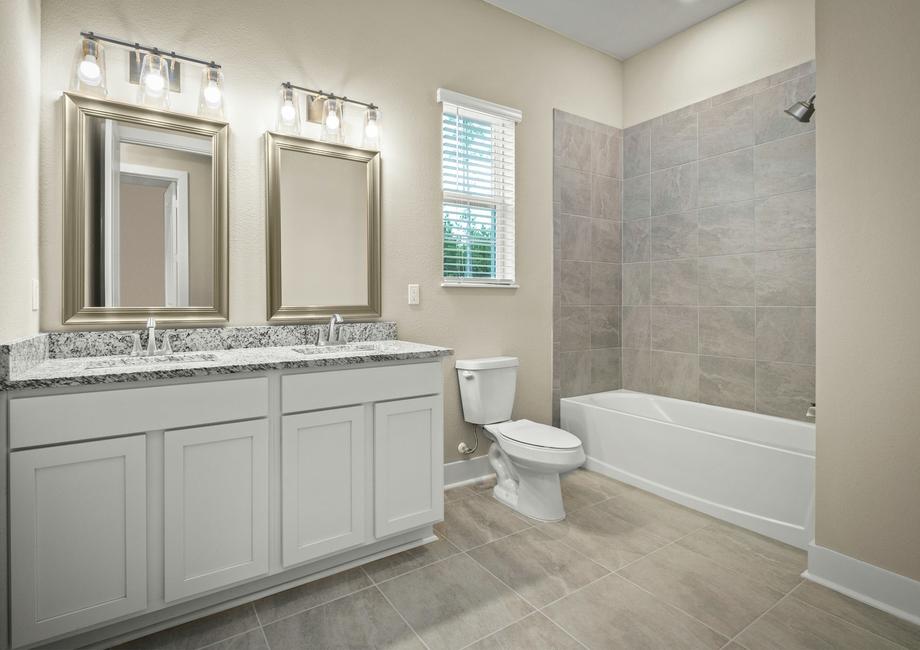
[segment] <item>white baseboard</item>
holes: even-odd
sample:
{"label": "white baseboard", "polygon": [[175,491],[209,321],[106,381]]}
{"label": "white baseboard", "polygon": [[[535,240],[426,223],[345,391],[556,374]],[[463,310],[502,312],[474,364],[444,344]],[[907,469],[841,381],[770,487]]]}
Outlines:
{"label": "white baseboard", "polygon": [[920,582],[818,545],[813,542],[808,546],[808,568],[801,576],[871,606],[920,626]]}
{"label": "white baseboard", "polygon": [[444,477],[445,489],[453,488],[474,483],[478,481],[489,477],[494,474],[486,455],[482,455],[471,459],[451,462],[444,465]]}

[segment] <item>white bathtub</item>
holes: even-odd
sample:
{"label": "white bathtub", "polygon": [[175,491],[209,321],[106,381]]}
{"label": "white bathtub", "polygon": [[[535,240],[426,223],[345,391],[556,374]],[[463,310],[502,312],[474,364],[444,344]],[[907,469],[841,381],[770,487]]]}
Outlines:
{"label": "white bathtub", "polygon": [[814,424],[624,390],[561,399],[561,426],[581,439],[588,459],[585,467],[721,519],[804,549],[813,537],[813,510],[815,434]]}

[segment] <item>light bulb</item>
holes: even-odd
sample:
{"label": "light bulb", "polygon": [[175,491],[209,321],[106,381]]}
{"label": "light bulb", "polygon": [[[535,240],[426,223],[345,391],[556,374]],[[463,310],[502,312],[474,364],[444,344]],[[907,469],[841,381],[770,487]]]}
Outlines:
{"label": "light bulb", "polygon": [[95,56],[89,53],[80,63],[78,67],[78,74],[80,81],[90,86],[98,86],[102,79],[102,72]]}
{"label": "light bulb", "polygon": [[370,140],[374,140],[378,137],[379,131],[378,126],[376,120],[371,120],[366,123],[365,129],[365,134],[366,138]]}
{"label": "light bulb", "polygon": [[221,103],[221,90],[216,81],[210,80],[203,91],[203,97],[206,105],[212,109],[216,109],[220,107]]}
{"label": "light bulb", "polygon": [[340,119],[334,111],[330,111],[327,116],[325,124],[326,128],[330,131],[338,131],[340,124]]}
{"label": "light bulb", "polygon": [[162,94],[165,87],[165,80],[162,75],[157,72],[148,72],[144,78],[144,83],[147,94],[148,93],[152,96],[158,96]]}
{"label": "light bulb", "polygon": [[296,112],[294,104],[292,100],[285,100],[280,110],[280,114],[282,121],[286,124],[292,124],[296,117]]}

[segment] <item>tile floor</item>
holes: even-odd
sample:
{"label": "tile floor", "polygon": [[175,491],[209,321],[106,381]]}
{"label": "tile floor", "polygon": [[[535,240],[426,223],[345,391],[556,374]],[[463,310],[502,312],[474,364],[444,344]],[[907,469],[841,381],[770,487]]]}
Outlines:
{"label": "tile floor", "polygon": [[439,541],[126,644],[123,649],[190,650],[278,650],[350,648],[509,649],[630,648],[832,649],[920,649],[920,628],[799,578],[807,560],[803,552],[708,517],[591,472],[577,470],[562,479],[568,519],[559,524],[540,524],[521,517],[492,499],[487,485],[455,489],[445,495],[445,521],[436,527]]}

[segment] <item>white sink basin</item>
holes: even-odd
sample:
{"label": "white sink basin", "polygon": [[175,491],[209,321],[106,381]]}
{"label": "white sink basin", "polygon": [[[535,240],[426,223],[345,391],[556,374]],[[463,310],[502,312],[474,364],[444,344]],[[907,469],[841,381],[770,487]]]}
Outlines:
{"label": "white sink basin", "polygon": [[217,360],[217,355],[210,353],[186,353],[168,354],[144,357],[119,356],[99,359],[86,364],[86,369],[100,369],[109,368],[153,366],[159,364]]}
{"label": "white sink basin", "polygon": [[300,346],[293,349],[298,353],[309,356],[326,354],[347,353],[368,353],[384,351],[395,348],[390,342],[358,342],[349,344],[320,346],[316,345]]}

